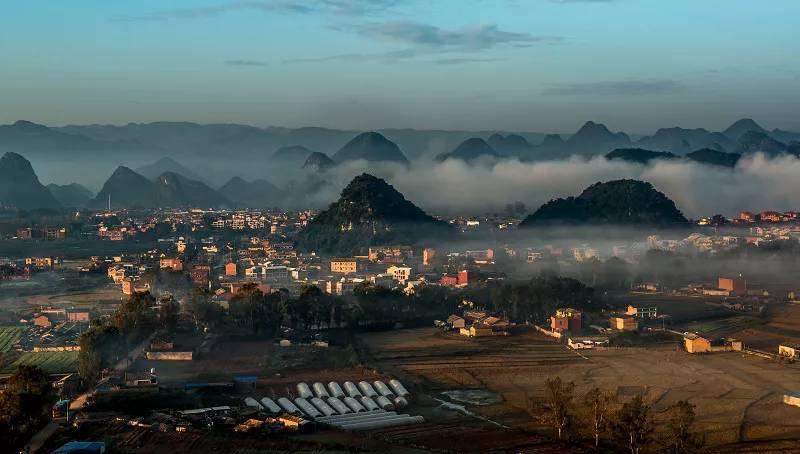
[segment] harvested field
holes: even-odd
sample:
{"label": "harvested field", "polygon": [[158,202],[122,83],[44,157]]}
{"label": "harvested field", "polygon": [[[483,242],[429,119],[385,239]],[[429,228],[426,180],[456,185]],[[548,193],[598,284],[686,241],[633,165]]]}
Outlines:
{"label": "harvested field", "polygon": [[672,347],[642,348],[612,348],[581,351],[580,355],[544,336],[528,333],[504,338],[468,339],[442,334],[433,328],[364,335],[364,339],[371,349],[374,365],[380,369],[401,371],[412,386],[421,384],[432,393],[461,388],[487,389],[499,395],[502,401],[497,405],[469,406],[470,410],[499,423],[521,429],[539,430],[529,411],[541,404],[545,379],[558,376],[575,383],[578,396],[596,386],[614,393],[623,400],[640,393],[652,403],[657,416],[678,400],[688,399],[696,408],[699,429],[710,446],[744,446],[800,437],[800,409],[783,405],[780,401],[784,390],[800,390],[800,368],[740,353],[724,353],[704,355],[691,355]]}
{"label": "harvested field", "polygon": [[365,376],[358,368],[350,367],[350,356],[354,354],[350,349],[339,347],[322,348],[305,346],[279,347],[271,341],[255,340],[251,341],[222,341],[218,348],[209,353],[203,354],[191,361],[156,361],[141,359],[135,363],[134,370],[143,372],[155,367],[161,383],[166,385],[181,386],[187,382],[218,381],[231,381],[235,375],[252,375],[260,378],[259,385],[281,387],[301,381],[334,380],[343,381]]}
{"label": "harvested field", "polygon": [[[443,424],[427,423],[419,425],[396,427],[369,432],[371,436],[393,443],[423,447],[434,451],[445,452],[473,452],[477,453],[502,452],[515,452],[536,448],[549,449],[553,446],[546,442],[543,437],[519,431],[502,431],[466,424]],[[551,452],[563,452],[563,450],[554,451]]]}

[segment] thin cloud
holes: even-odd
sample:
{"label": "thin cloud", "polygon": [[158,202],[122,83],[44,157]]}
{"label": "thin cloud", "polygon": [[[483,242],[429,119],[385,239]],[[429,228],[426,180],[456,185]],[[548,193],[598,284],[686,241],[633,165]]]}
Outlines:
{"label": "thin cloud", "polygon": [[256,67],[267,66],[268,62],[258,60],[238,59],[232,59],[224,61],[225,65],[231,66],[252,67]]}
{"label": "thin cloud", "polygon": [[230,12],[239,11],[252,11],[264,13],[285,14],[302,14],[325,13],[355,16],[375,14],[401,4],[404,0],[250,0],[239,0],[211,6],[171,9],[140,15],[133,15],[114,17],[114,21],[144,22],[199,19],[220,16]]}
{"label": "thin cloud", "polygon": [[289,64],[294,63],[312,63],[336,61],[352,61],[356,62],[369,61],[374,61],[386,63],[395,63],[404,60],[416,57],[419,53],[414,49],[402,49],[402,50],[374,53],[345,53],[328,56],[319,57],[297,58],[283,60],[283,63]]}
{"label": "thin cloud", "polygon": [[475,63],[484,63],[501,61],[504,59],[498,58],[475,58],[466,57],[462,58],[445,58],[433,60],[429,62],[440,65],[455,65]]}
{"label": "thin cloud", "polygon": [[607,81],[580,83],[573,83],[555,84],[549,88],[545,89],[543,93],[550,95],[565,95],[569,96],[576,95],[628,96],[669,94],[683,91],[686,87],[682,84],[674,80],[668,79],[662,79],[658,80],[639,80]]}
{"label": "thin cloud", "polygon": [[369,38],[408,43],[420,46],[458,50],[483,50],[506,44],[513,45],[540,43],[550,43],[560,41],[561,37],[533,35],[525,32],[514,32],[502,30],[496,25],[481,25],[466,27],[456,30],[448,30],[432,25],[413,22],[386,22],[368,24],[357,29],[358,33]]}

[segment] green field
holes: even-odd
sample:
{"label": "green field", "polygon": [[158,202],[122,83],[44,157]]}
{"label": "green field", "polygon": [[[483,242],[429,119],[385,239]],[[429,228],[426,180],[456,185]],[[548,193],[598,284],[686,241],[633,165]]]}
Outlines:
{"label": "green field", "polygon": [[76,372],[79,352],[75,351],[67,351],[63,352],[27,352],[23,353],[15,360],[3,368],[0,373],[13,373],[19,365],[34,365],[38,366],[48,373],[65,373]]}
{"label": "green field", "polygon": [[0,353],[4,353],[10,351],[16,343],[20,338],[22,333],[22,327],[0,327]]}

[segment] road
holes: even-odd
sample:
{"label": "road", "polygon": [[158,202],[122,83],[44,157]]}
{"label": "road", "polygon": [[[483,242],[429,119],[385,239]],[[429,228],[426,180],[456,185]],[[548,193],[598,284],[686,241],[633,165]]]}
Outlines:
{"label": "road", "polygon": [[[32,454],[36,454],[52,435],[56,433],[59,427],[57,423],[51,422],[34,435],[28,443],[28,451]],[[129,352],[127,356],[115,364],[113,368],[114,372],[124,372],[131,363],[143,355],[149,344],[155,335],[155,333],[153,333]],[[70,412],[81,410],[85,404],[88,397],[94,393],[94,388],[82,394],[71,400],[69,408]]]}

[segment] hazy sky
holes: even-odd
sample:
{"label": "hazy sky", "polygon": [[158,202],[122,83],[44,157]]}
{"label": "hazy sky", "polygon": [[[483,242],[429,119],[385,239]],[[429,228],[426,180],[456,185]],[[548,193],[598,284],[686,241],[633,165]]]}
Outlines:
{"label": "hazy sky", "polygon": [[603,121],[612,129],[648,133],[661,126],[722,128],[742,116],[752,117],[768,128],[800,129],[800,33],[797,28],[800,0],[244,0],[190,1],[27,0],[4,2],[0,16],[0,124],[24,118],[49,124],[116,123],[179,120],[289,126],[309,125],[361,129],[388,127],[443,128],[572,132],[587,119]]}

